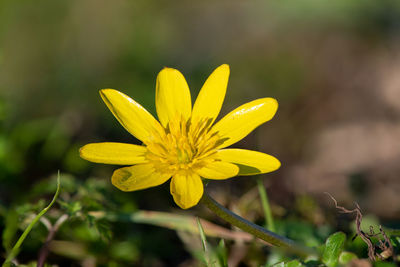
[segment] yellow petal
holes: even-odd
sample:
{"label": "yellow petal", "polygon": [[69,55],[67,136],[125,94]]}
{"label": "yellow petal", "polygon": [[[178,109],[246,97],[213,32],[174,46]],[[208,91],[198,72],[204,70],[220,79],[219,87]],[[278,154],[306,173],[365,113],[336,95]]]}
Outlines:
{"label": "yellow petal", "polygon": [[177,205],[183,209],[187,209],[194,206],[198,203],[202,196],[204,191],[203,184],[201,179],[198,174],[193,173],[189,173],[185,175],[179,174],[174,175],[171,181],[170,186],[170,191],[173,196],[174,200]]}
{"label": "yellow petal", "polygon": [[196,171],[200,176],[209,179],[219,180],[226,179],[233,177],[237,175],[239,171],[239,167],[234,164],[227,162],[219,161],[215,161],[213,162],[208,164],[204,167]]}
{"label": "yellow petal", "polygon": [[117,169],[113,174],[111,179],[114,186],[123,191],[133,191],[152,187],[160,185],[167,181],[171,176],[170,174],[157,172],[154,168],[153,164],[138,164],[138,165]]}
{"label": "yellow petal", "polygon": [[238,164],[240,169],[238,175],[253,175],[271,172],[277,170],[281,164],[279,160],[272,156],[261,152],[254,151],[242,149],[224,149],[217,151],[217,158],[227,162]]}
{"label": "yellow petal", "polygon": [[110,110],[120,123],[125,129],[138,139],[144,142],[150,138],[156,132],[162,131],[162,127],[154,117],[145,109],[142,106],[126,95],[116,90],[112,89],[104,89],[100,90],[100,94],[103,100],[106,104]]}
{"label": "yellow petal", "polygon": [[219,113],[224,100],[227,87],[230,70],[228,64],[224,64],[215,69],[214,71],[208,78],[204,84],[197,98],[193,108],[192,117],[198,119],[202,118],[211,119],[213,123]]}
{"label": "yellow petal", "polygon": [[278,107],[278,104],[276,100],[272,98],[261,98],[245,104],[232,111],[218,122],[215,125],[212,129],[212,131],[218,132],[219,137],[223,140],[226,140],[218,147],[221,148],[226,147],[237,142],[246,136],[257,127],[263,123],[264,123],[272,118],[276,112]]}
{"label": "yellow petal", "polygon": [[146,161],[145,154],[147,150],[146,147],[137,145],[121,143],[106,142],[104,143],[94,143],[88,144],[82,147],[79,151],[82,158],[92,162],[109,164],[126,165],[131,165],[136,164],[148,162]]}
{"label": "yellow petal", "polygon": [[161,70],[157,77],[156,86],[156,104],[157,114],[160,121],[163,126],[166,127],[169,121],[174,119],[183,117],[184,119],[188,119],[191,114],[191,100],[190,91],[187,83],[184,77],[178,70],[170,68],[165,68]]}

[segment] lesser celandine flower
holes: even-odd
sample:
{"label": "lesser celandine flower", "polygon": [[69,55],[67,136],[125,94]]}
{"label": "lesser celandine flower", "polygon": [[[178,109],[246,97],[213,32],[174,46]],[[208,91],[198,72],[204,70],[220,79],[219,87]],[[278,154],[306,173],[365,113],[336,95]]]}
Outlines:
{"label": "lesser celandine flower", "polygon": [[203,185],[202,178],[217,180],[227,179],[239,175],[252,175],[270,172],[280,168],[280,162],[272,156],[259,152],[242,149],[225,149],[246,136],[259,125],[271,119],[276,112],[278,105],[276,100],[272,98],[263,98],[252,101],[239,107],[231,112],[214,125],[213,124],[220,111],[225,96],[230,69],[228,65],[224,64],[217,68],[209,77],[204,84],[192,108],[190,92],[186,80],[178,70],[170,68],[165,68],[158,74],[156,84],[156,108],[159,122],[143,107],[123,93],[112,89],[104,89],[100,91],[100,95],[113,114],[125,129],[138,139],[142,141],[143,145],[108,142],[104,143],[94,143],[86,145],[80,149],[81,157],[92,162],[123,165],[132,165],[115,170],[112,176],[112,184],[123,191],[133,191],[161,185],[172,177],[170,184],[170,191],[177,205],[184,209],[190,208],[198,203],[203,194]]}

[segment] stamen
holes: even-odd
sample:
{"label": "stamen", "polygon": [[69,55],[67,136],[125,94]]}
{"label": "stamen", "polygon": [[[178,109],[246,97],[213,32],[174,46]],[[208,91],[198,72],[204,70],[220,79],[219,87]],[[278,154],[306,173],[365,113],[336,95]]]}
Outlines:
{"label": "stamen", "polygon": [[209,131],[212,123],[212,119],[196,119],[196,121],[192,119],[186,120],[182,117],[177,117],[170,121],[163,131],[157,131],[146,144],[148,148],[147,159],[154,164],[155,168],[159,170],[167,170],[174,173],[191,170],[203,167],[207,162],[215,160],[213,156],[217,147],[221,140],[216,132],[212,133]]}

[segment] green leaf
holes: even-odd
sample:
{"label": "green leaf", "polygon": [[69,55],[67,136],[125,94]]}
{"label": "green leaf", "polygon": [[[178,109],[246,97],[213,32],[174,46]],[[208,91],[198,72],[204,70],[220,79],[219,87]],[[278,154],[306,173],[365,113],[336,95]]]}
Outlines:
{"label": "green leaf", "polygon": [[293,261],[285,262],[281,262],[273,265],[273,267],[298,267],[305,266],[302,263],[297,260],[291,260]]}
{"label": "green leaf", "polygon": [[356,259],[358,258],[356,254],[350,252],[344,251],[340,254],[339,259],[339,263],[342,264],[346,264],[350,262],[351,260]]}
{"label": "green leaf", "polygon": [[227,250],[224,239],[221,239],[219,243],[217,248],[216,249],[217,258],[219,263],[221,267],[228,267],[227,259],[228,255],[227,254]]}
{"label": "green leaf", "polygon": [[292,260],[294,261],[287,262],[285,265],[285,267],[300,267],[304,265],[302,264],[298,261],[296,260]]}
{"label": "green leaf", "polygon": [[82,206],[80,202],[79,201],[67,202],[59,200],[58,203],[60,204],[61,208],[65,209],[67,214],[72,217],[82,210]]}
{"label": "green leaf", "polygon": [[325,248],[323,253],[322,260],[328,267],[334,267],[338,265],[339,257],[339,256],[343,249],[344,243],[346,239],[346,235],[342,232],[337,232],[328,237],[325,244]]}

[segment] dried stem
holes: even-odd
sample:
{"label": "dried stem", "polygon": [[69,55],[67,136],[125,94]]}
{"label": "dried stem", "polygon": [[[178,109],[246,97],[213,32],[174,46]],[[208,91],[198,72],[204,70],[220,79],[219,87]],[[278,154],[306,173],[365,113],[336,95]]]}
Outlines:
{"label": "dried stem", "polygon": [[70,217],[66,214],[63,214],[56,222],[54,225],[50,225],[49,230],[49,232],[45,242],[40,250],[37,265],[37,267],[43,267],[47,257],[49,253],[49,245],[53,239],[56,233],[59,230],[60,226]]}
{"label": "dried stem", "polygon": [[[367,244],[368,248],[368,256],[371,261],[376,261],[377,257],[382,260],[394,255],[394,250],[392,245],[389,239],[386,234],[383,230],[380,225],[380,232],[376,234],[374,232],[373,226],[370,226],[370,233],[368,234],[361,230],[361,224],[363,216],[361,212],[361,209],[357,202],[355,204],[356,208],[352,210],[349,210],[341,206],[339,206],[336,200],[333,196],[326,192],[325,192],[333,201],[337,209],[342,213],[350,214],[351,213],[356,213],[356,232],[359,237]],[[381,253],[377,253],[374,245],[372,242],[371,237],[375,237],[381,235],[383,236],[384,242],[381,240],[379,240],[378,248],[383,251]]]}

